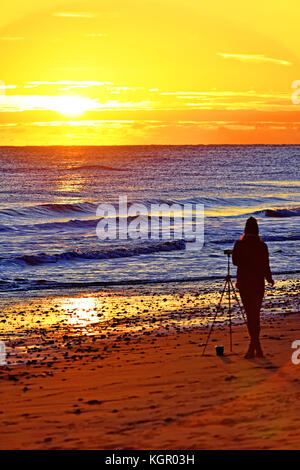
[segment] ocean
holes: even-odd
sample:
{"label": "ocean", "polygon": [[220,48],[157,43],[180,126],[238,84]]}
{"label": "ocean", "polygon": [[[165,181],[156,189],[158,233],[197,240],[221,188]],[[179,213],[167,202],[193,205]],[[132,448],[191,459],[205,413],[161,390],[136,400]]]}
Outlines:
{"label": "ocean", "polygon": [[[52,289],[56,290],[103,286],[220,279],[226,274],[226,260],[224,249],[232,248],[234,243],[242,234],[246,219],[251,215],[257,218],[262,239],[268,243],[271,268],[275,276],[281,273],[299,274],[300,206],[300,187],[299,176],[300,146],[278,146],[266,145],[244,146],[229,145],[184,146],[47,147],[0,147],[0,288],[2,297],[21,296],[27,293]],[[132,239],[98,240],[96,229],[99,218],[96,213],[99,204],[117,204],[120,196],[127,196],[128,204],[139,203],[149,209],[152,203],[204,205],[204,246],[197,250],[187,250],[184,237],[176,237],[176,229],[171,232],[171,239]],[[173,220],[173,230],[178,221]]]}

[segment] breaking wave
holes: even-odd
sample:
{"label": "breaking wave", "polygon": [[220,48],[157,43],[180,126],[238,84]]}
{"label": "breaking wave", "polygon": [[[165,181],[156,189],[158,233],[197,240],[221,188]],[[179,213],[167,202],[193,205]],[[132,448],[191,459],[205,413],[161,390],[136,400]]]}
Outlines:
{"label": "breaking wave", "polygon": [[283,208],[265,209],[263,212],[266,217],[295,217],[300,216],[300,207],[297,207],[293,208]]}
{"label": "breaking wave", "polygon": [[110,248],[97,251],[68,251],[57,254],[53,254],[41,253],[33,255],[25,255],[8,258],[2,258],[1,261],[5,263],[12,263],[23,264],[31,266],[35,266],[43,264],[48,264],[66,261],[81,260],[95,260],[130,257],[159,252],[164,252],[185,249],[185,240],[174,240],[163,242],[150,244],[140,245],[128,248],[124,247]]}
{"label": "breaking wave", "polygon": [[58,203],[44,204],[33,206],[29,206],[17,208],[13,208],[3,209],[0,210],[0,216],[19,217],[36,217],[45,218],[54,217],[60,215],[64,216],[71,213],[95,213],[97,205],[89,202],[84,202],[80,203]]}

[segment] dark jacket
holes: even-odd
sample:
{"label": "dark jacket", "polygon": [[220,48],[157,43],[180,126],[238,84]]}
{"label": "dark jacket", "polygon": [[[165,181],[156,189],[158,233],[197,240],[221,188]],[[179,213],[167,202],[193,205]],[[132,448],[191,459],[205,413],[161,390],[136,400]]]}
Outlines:
{"label": "dark jacket", "polygon": [[243,239],[236,242],[235,243],[232,256],[233,264],[237,266],[237,280],[238,284],[255,280],[262,283],[265,278],[268,282],[272,282],[272,275],[270,270],[268,249],[267,245],[263,242],[259,236],[250,234],[245,234]]}

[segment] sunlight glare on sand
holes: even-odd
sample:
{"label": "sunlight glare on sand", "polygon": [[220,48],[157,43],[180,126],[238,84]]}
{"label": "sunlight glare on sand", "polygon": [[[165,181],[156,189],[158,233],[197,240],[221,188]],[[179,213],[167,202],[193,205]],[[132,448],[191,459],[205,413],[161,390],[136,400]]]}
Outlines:
{"label": "sunlight glare on sand", "polygon": [[68,318],[69,324],[75,326],[79,327],[86,326],[93,323],[98,323],[99,319],[97,315],[96,309],[97,303],[97,298],[93,297],[84,297],[80,298],[74,298],[64,299],[61,307],[71,315]]}

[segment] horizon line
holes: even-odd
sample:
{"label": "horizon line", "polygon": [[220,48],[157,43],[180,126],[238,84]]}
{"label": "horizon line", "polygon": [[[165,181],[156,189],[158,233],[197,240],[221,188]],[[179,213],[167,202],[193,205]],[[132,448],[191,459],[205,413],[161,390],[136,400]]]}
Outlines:
{"label": "horizon line", "polygon": [[58,144],[40,145],[36,144],[30,145],[0,145],[0,148],[30,148],[34,147],[38,148],[43,147],[155,147],[167,147],[202,146],[246,146],[295,146],[300,146],[300,142],[298,143],[255,143],[251,144],[239,143],[212,143],[206,144],[202,143],[196,144],[137,144]]}

